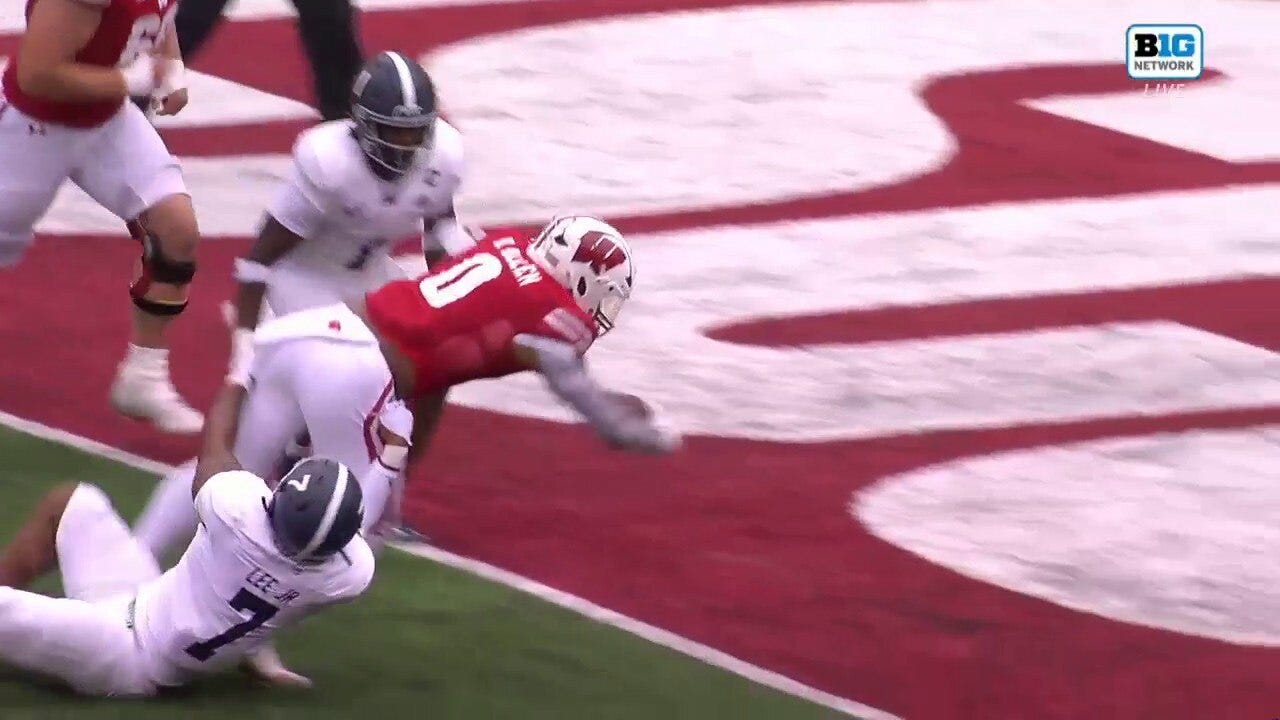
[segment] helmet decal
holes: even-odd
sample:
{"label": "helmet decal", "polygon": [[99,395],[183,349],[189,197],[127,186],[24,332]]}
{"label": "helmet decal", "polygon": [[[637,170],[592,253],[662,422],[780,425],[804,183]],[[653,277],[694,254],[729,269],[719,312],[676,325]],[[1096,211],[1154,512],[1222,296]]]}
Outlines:
{"label": "helmet decal", "polygon": [[597,274],[601,274],[621,264],[627,260],[627,254],[612,239],[602,232],[597,230],[592,230],[584,233],[579,245],[571,259],[575,262],[586,262]]}

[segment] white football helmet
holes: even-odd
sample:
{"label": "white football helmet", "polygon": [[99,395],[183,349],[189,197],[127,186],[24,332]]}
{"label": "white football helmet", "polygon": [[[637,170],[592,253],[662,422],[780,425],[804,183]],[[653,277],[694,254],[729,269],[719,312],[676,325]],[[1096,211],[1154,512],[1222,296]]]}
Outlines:
{"label": "white football helmet", "polygon": [[601,220],[585,216],[554,217],[529,246],[529,255],[571,293],[580,307],[595,319],[600,336],[612,329],[623,304],[632,291],[634,273],[631,248],[618,230]]}

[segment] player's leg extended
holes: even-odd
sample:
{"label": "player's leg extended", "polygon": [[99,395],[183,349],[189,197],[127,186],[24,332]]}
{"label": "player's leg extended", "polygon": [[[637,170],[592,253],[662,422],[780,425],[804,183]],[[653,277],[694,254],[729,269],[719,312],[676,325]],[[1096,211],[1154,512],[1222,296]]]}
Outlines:
{"label": "player's leg extended", "polygon": [[300,372],[295,374],[296,383],[293,389],[311,438],[313,454],[334,459],[346,465],[360,479],[365,505],[365,529],[371,527],[382,515],[393,487],[392,473],[376,472],[377,457],[382,448],[377,429],[378,417],[391,398],[390,373],[376,345],[364,345],[324,341],[310,341],[305,351],[296,353]]}
{"label": "player's leg extended", "polygon": [[4,554],[3,571],[7,580],[28,581],[32,572],[46,570],[56,560],[61,569],[67,598],[51,598],[22,591],[0,582],[0,660],[30,670],[63,679],[78,691],[91,694],[146,695],[154,691],[137,661],[135,641],[127,623],[127,601],[138,586],[160,575],[157,565],[130,535],[126,525],[101,490],[90,484],[55,487],[44,499]]}
{"label": "player's leg extended", "polygon": [[83,143],[87,132],[49,126],[29,118],[10,105],[0,95],[0,213],[0,268],[17,264],[32,242],[34,225],[45,213],[52,203],[59,187],[69,174],[71,160],[78,146]]}
{"label": "player's leg extended", "polygon": [[127,103],[118,115],[103,126],[96,152],[71,176],[74,181],[105,208],[125,220],[133,237],[141,244],[139,271],[129,291],[134,306],[132,339],[111,390],[112,403],[121,414],[150,421],[165,432],[198,433],[204,418],[180,397],[171,383],[165,327],[187,307],[189,285],[195,273],[198,230],[194,210],[176,159],[169,153],[156,131],[137,108]]}
{"label": "player's leg extended", "polygon": [[80,693],[94,695],[149,695],[155,692],[136,660],[133,634],[127,625],[127,606],[122,604],[98,604],[70,598],[55,598],[0,585],[0,663],[62,680]]}
{"label": "player's leg extended", "polygon": [[54,567],[57,560],[56,539],[58,527],[64,512],[76,488],[74,483],[53,488],[39,503],[13,538],[0,554],[0,586],[22,589]]}
{"label": "player's leg extended", "polygon": [[192,459],[165,475],[156,485],[145,508],[135,523],[133,531],[139,541],[159,561],[191,539],[196,529],[198,521],[192,498],[192,484],[194,479],[196,460]]}

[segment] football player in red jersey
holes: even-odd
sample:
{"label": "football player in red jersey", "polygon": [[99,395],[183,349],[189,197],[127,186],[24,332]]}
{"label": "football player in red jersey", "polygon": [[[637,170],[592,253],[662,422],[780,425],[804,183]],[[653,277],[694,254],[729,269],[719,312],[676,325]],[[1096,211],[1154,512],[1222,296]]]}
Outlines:
{"label": "football player in red jersey", "polygon": [[[598,336],[612,329],[635,281],[631,249],[619,232],[600,220],[581,216],[555,219],[534,237],[518,232],[492,232],[471,249],[445,261],[418,279],[393,281],[356,302],[296,311],[270,320],[256,328],[253,345],[234,347],[227,383],[249,387],[235,442],[235,454],[245,469],[258,468],[265,478],[301,431],[310,431],[318,455],[344,459],[365,491],[367,517],[384,521],[366,529],[372,539],[395,523],[405,465],[412,450],[420,450],[435,427],[449,386],[533,369],[542,374],[551,390],[581,413],[610,445],[632,451],[662,453],[678,448],[680,435],[663,425],[648,405],[634,397],[606,391],[589,376],[581,357]],[[134,532],[159,557],[192,531],[196,522],[189,499],[194,462],[169,474],[158,485]],[[277,683],[305,686],[310,682],[287,669],[270,648],[249,659],[254,672]],[[414,418],[403,421],[401,412],[388,412],[391,389],[411,406]]]}
{"label": "football player in red jersey", "polygon": [[678,436],[660,426],[645,405],[601,389],[587,373],[581,358],[596,338],[612,329],[623,304],[630,296],[635,278],[630,246],[616,229],[593,217],[576,216],[555,219],[533,238],[517,233],[492,234],[472,249],[449,260],[416,280],[394,281],[368,295],[353,307],[376,335],[398,396],[410,402],[415,416],[413,447],[420,450],[434,427],[448,387],[474,379],[498,377],[526,370],[540,372],[554,393],[581,413],[611,446],[640,451],[669,452],[679,444]]}
{"label": "football player in red jersey", "polygon": [[176,114],[188,103],[173,21],[176,0],[27,0],[27,29],[0,82],[0,267],[16,264],[33,239],[33,227],[49,208],[62,183],[69,179],[124,222],[142,246],[141,269],[129,292],[135,307],[131,342],[111,389],[111,401],[119,412],[151,422],[168,432],[195,433],[204,419],[176,393],[170,380],[164,328],[187,305],[188,287],[194,274],[198,228],[179,165],[141,111],[126,99],[136,95],[155,97],[160,114]]}
{"label": "football player in red jersey", "polygon": [[[240,419],[235,451],[243,468],[269,479],[301,432],[309,432],[315,448],[301,454],[321,454],[350,466],[364,488],[369,519],[394,521],[402,477],[411,452],[420,452],[437,421],[447,390],[453,385],[530,370],[541,373],[552,391],[580,412],[610,445],[642,452],[671,452],[681,440],[641,399],[603,390],[588,374],[581,357],[599,335],[611,329],[635,282],[631,248],[617,230],[589,216],[556,219],[535,236],[517,232],[496,232],[416,280],[395,280],[355,302],[300,310],[270,319],[256,328],[252,344],[234,344],[227,382],[251,388]],[[158,486],[135,531],[156,556],[163,556],[195,528],[188,493],[194,462],[169,474]]]}

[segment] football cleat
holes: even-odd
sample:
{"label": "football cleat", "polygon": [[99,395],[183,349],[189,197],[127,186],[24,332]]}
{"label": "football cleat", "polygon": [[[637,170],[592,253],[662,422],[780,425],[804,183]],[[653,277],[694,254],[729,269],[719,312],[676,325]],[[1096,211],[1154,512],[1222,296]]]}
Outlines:
{"label": "football cleat", "polygon": [[202,413],[194,409],[178,394],[170,379],[167,349],[131,347],[119,367],[110,391],[110,401],[116,411],[128,417],[149,422],[164,432],[176,434],[194,434],[201,430],[204,419]]}

